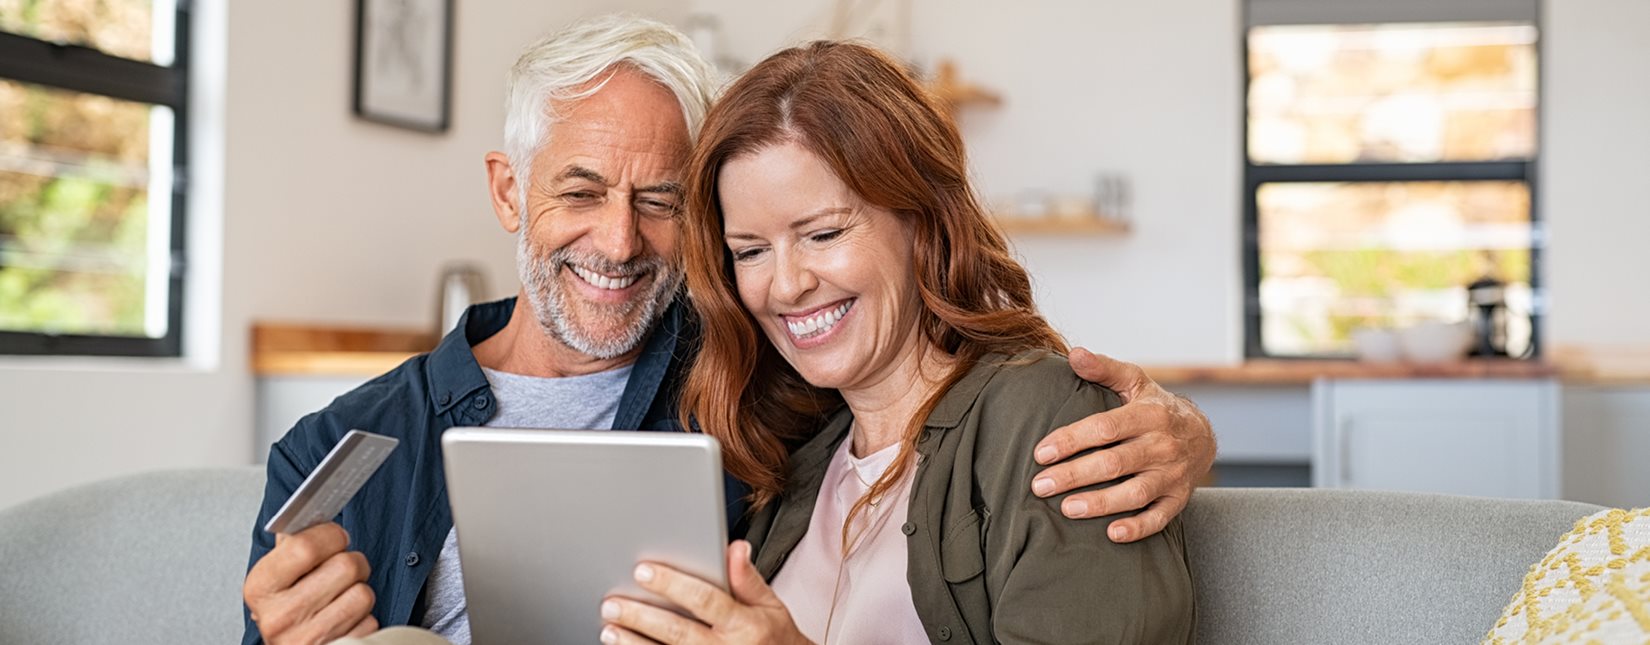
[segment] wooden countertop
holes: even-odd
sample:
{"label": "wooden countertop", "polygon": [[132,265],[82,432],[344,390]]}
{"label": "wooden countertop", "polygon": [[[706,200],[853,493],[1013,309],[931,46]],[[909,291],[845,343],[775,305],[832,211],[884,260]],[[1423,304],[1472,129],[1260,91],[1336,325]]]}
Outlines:
{"label": "wooden countertop", "polygon": [[1196,366],[1152,365],[1143,367],[1154,380],[1166,384],[1305,385],[1319,378],[1358,379],[1512,379],[1545,378],[1560,375],[1560,370],[1547,362],[1500,359],[1475,359],[1429,364],[1395,362],[1381,363],[1350,360],[1276,360],[1268,359],[1223,366]]}
{"label": "wooden countertop", "polygon": [[[1255,360],[1229,365],[1144,365],[1151,378],[1165,384],[1253,385],[1305,385],[1318,378],[1367,379],[1515,379],[1556,377],[1574,385],[1650,385],[1650,347],[1559,347],[1544,361],[1473,359],[1437,364],[1379,363],[1348,360]],[[389,371],[415,355],[433,350],[439,339],[434,333],[419,329],[262,322],[252,325],[251,364],[255,376],[330,376],[371,377]]]}
{"label": "wooden countertop", "polygon": [[1318,378],[1368,379],[1520,379],[1556,377],[1568,385],[1650,386],[1650,347],[1620,346],[1583,347],[1560,346],[1547,353],[1547,358],[1537,361],[1502,359],[1468,359],[1443,363],[1368,362],[1352,360],[1255,360],[1229,365],[1151,365],[1143,367],[1153,379],[1166,384],[1304,385]]}
{"label": "wooden countertop", "polygon": [[387,372],[413,356],[432,350],[438,342],[436,335],[425,330],[369,327],[348,327],[287,323],[256,323],[252,326],[251,361],[253,373],[260,376],[286,375],[309,376],[350,376],[371,377]]}
{"label": "wooden countertop", "polygon": [[1550,353],[1555,364],[1560,365],[1564,382],[1582,385],[1650,386],[1650,346],[1628,345],[1602,345],[1589,347],[1559,346]]}

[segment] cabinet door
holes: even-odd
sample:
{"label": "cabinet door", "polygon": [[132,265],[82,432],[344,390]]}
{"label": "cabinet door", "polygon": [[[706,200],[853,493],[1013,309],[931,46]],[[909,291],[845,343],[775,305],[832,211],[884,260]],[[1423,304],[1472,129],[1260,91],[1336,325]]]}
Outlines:
{"label": "cabinet door", "polygon": [[1418,491],[1495,497],[1552,498],[1557,496],[1559,452],[1556,384],[1550,380],[1494,381],[1423,380],[1380,381],[1324,380],[1315,384],[1314,485],[1325,487]]}

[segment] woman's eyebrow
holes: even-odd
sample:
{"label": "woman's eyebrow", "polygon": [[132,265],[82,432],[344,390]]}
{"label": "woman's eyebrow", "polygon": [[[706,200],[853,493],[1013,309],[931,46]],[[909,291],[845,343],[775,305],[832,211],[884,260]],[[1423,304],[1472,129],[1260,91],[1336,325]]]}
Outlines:
{"label": "woman's eyebrow", "polygon": [[818,210],[795,221],[790,224],[790,228],[795,229],[805,228],[817,220],[827,216],[852,213],[852,209],[848,207],[827,207]]}
{"label": "woman's eyebrow", "polygon": [[[853,209],[849,207],[825,207],[804,216],[790,223],[788,227],[794,230],[804,229],[816,221],[824,217],[851,213]],[[728,232],[723,235],[726,240],[761,240],[760,236],[751,233],[739,232]]]}

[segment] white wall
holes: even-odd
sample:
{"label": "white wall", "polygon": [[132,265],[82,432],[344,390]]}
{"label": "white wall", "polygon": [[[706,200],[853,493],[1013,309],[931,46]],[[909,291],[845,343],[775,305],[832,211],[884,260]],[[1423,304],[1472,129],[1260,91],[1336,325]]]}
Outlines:
{"label": "white wall", "polygon": [[[1240,186],[1241,176],[1241,76],[1238,5],[1234,0],[1166,0],[1147,2],[1057,0],[1011,3],[988,0],[912,0],[910,58],[930,68],[938,58],[954,58],[964,79],[997,90],[1007,100],[1001,108],[963,111],[960,120],[979,186],[986,198],[1009,197],[1028,190],[1089,196],[1099,172],[1121,172],[1133,182],[1135,231],[1127,238],[1017,238],[1016,245],[1037,283],[1040,306],[1072,342],[1140,362],[1227,362],[1241,360]],[[726,53],[749,64],[782,47],[826,34],[831,2],[764,3],[747,0],[698,0],[694,7],[721,20]]]}
{"label": "white wall", "polygon": [[1560,344],[1650,346],[1650,289],[1641,282],[1650,271],[1646,242],[1650,240],[1650,85],[1644,81],[1650,70],[1650,4],[1641,0],[1546,0],[1544,39],[1542,190],[1539,203],[1550,233],[1547,273],[1551,305],[1549,339]]}
{"label": "white wall", "polygon": [[668,0],[562,0],[555,2],[457,2],[452,129],[438,137],[359,121],[350,114],[353,2],[302,0],[239,2],[197,1],[197,105],[196,170],[191,218],[194,295],[189,361],[132,360],[0,359],[0,507],[68,486],[124,473],[162,468],[249,463],[252,455],[252,383],[246,360],[249,324],[267,319],[422,325],[433,322],[435,280],[441,264],[454,258],[481,261],[499,295],[514,291],[513,246],[497,225],[486,200],[482,156],[501,142],[503,75],[524,44],[583,15],[628,9],[679,23],[683,12]]}

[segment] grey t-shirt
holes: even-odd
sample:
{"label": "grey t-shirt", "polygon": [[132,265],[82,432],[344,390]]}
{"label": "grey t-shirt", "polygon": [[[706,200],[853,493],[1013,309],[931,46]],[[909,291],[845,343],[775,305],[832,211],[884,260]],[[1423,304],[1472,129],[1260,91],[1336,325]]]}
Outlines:
{"label": "grey t-shirt", "polygon": [[[553,429],[610,429],[616,417],[621,396],[631,371],[631,365],[584,376],[554,378],[530,377],[483,368],[498,406],[498,412],[486,425],[491,427]],[[471,637],[463,588],[461,566],[455,531],[449,531],[427,583],[427,610],[420,624],[457,645],[470,645]]]}

